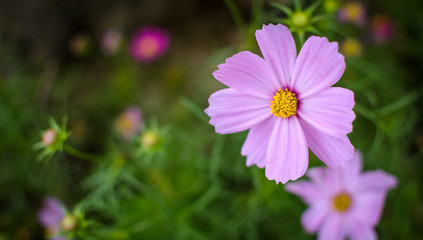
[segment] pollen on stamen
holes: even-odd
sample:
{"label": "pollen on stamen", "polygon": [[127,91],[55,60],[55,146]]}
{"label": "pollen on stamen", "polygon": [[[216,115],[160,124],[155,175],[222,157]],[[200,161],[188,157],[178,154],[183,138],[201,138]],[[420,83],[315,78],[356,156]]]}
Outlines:
{"label": "pollen on stamen", "polygon": [[296,114],[298,100],[295,93],[291,92],[286,87],[284,90],[280,89],[279,89],[273,97],[273,101],[271,101],[271,106],[270,104],[271,112],[275,115],[273,116],[287,118]]}
{"label": "pollen on stamen", "polygon": [[340,193],[342,194],[339,194],[333,198],[333,207],[336,211],[340,212],[344,212],[350,208],[351,204],[351,198],[348,194],[344,193]]}

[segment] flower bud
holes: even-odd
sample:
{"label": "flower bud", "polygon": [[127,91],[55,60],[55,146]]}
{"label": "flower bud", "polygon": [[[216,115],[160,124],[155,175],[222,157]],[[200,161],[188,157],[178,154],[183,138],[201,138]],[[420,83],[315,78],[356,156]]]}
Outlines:
{"label": "flower bud", "polygon": [[43,142],[45,146],[50,146],[56,141],[57,135],[56,131],[50,128],[43,133],[42,138],[42,142]]}

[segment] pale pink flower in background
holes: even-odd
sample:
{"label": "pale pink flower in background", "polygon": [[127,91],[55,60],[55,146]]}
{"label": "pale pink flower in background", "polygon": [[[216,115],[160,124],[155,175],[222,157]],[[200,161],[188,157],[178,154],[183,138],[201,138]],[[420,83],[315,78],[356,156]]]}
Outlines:
{"label": "pale pink flower in background", "polygon": [[138,134],[142,129],[142,114],[138,107],[132,106],[130,106],[122,113],[120,115],[116,120],[115,122],[115,126],[117,130],[124,140],[129,140]]}
{"label": "pale pink flower in background", "polygon": [[341,240],[347,237],[352,240],[365,240],[378,239],[374,228],[378,223],[382,213],[385,200],[388,191],[396,186],[397,182],[395,177],[381,170],[362,172],[362,162],[360,152],[355,152],[353,160],[347,161],[345,168],[332,169],[323,167],[316,167],[309,170],[307,174],[311,181],[304,180],[292,183],[288,183],[285,187],[287,191],[300,196],[309,207],[303,214],[301,220],[303,226],[308,233],[317,233],[318,239],[325,240]]}
{"label": "pale pink flower in background", "polygon": [[225,64],[218,65],[219,69],[213,73],[215,78],[229,87],[218,91],[211,95],[209,99],[210,106],[204,111],[211,117],[210,124],[214,126],[217,133],[224,134],[239,132],[250,129],[246,140],[241,150],[242,155],[247,156],[247,167],[254,164],[265,169],[266,178],[284,183],[290,180],[295,180],[303,175],[308,167],[308,147],[324,162],[331,167],[344,166],[346,160],[351,159],[354,150],[346,134],[352,132],[352,122],[356,117],[352,110],[354,103],[353,91],[338,87],[332,87],[341,77],[345,69],[344,57],[338,51],[338,45],[334,42],[330,43],[326,38],[312,36],[305,43],[298,56],[294,40],[287,27],[281,24],[275,25],[263,25],[263,30],[256,30],[256,37],[264,59],[248,51],[241,52],[227,59]]}
{"label": "pale pink flower in background", "polygon": [[169,45],[170,37],[168,33],[164,30],[160,28],[153,26],[148,26],[139,30],[134,36],[131,43],[130,49],[131,53],[135,59],[141,62],[150,62],[155,60],[161,57],[166,51]]}
{"label": "pale pink flower in background", "polygon": [[116,29],[110,29],[106,31],[103,34],[101,42],[101,47],[104,54],[110,56],[114,55],[119,48],[121,43],[122,35],[120,31]]}
{"label": "pale pink flower in background", "polygon": [[357,1],[353,1],[349,2],[346,2],[341,8],[338,13],[338,17],[341,22],[346,23],[352,23],[358,26],[363,26],[367,21],[366,11],[362,3]]}

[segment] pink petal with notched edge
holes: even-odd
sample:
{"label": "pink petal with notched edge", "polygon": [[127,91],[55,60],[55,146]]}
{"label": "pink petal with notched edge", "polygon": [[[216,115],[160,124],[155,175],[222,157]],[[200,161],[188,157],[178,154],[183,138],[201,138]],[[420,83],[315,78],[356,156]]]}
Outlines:
{"label": "pink petal with notched edge", "polygon": [[360,223],[362,222],[352,220],[348,217],[347,216],[346,221],[348,221],[348,232],[347,234],[350,240],[375,240],[377,239],[377,235],[372,226],[370,226],[366,224]]}
{"label": "pink petal with notched edge", "polygon": [[330,206],[327,201],[320,201],[311,205],[303,214],[301,218],[301,222],[305,230],[309,233],[315,233],[319,229],[325,218],[326,218],[330,211]]}
{"label": "pink petal with notched edge", "polygon": [[261,168],[265,167],[265,157],[268,144],[269,140],[275,124],[276,118],[271,117],[253,126],[250,130],[246,139],[242,147],[241,153],[243,156],[247,156],[247,166],[250,166],[254,164]]}
{"label": "pink petal with notched edge", "polygon": [[223,134],[238,132],[246,130],[266,119],[272,115],[269,109],[269,101],[264,99],[253,97],[236,90],[229,88],[220,90],[211,95],[209,99],[209,107],[204,111],[211,117],[210,124],[215,126],[216,132]]}
{"label": "pink petal with notched edge", "polygon": [[297,92],[301,93],[300,97],[304,98],[328,89],[340,79],[345,69],[345,61],[343,56],[338,53],[338,46],[336,42],[331,43],[325,38],[313,36],[306,41],[301,50],[295,63],[292,75],[291,84],[291,88]]}
{"label": "pink petal with notched edge", "polygon": [[295,180],[304,174],[308,166],[308,148],[303,131],[296,117],[286,118],[287,119],[278,118],[276,122],[275,127],[270,138],[266,156],[266,166],[265,171],[266,177],[270,180],[274,180],[278,183],[279,182],[285,183],[289,180]]}
{"label": "pink petal with notched edge", "polygon": [[355,118],[355,115],[352,109],[354,105],[354,94],[350,90],[338,87],[332,87],[319,93],[300,100],[300,106],[297,111],[299,116],[308,123],[318,129],[323,133],[336,137],[340,137],[344,136],[352,131],[352,122]]}
{"label": "pink petal with notched edge", "polygon": [[281,24],[275,25],[270,24],[268,25],[263,25],[262,30],[257,30],[255,35],[261,51],[265,60],[272,66],[276,76],[278,76],[279,84],[279,88],[287,87],[290,86],[290,82],[292,70],[293,70],[297,54],[297,50],[292,35],[287,27]]}
{"label": "pink petal with notched edge", "polygon": [[226,63],[218,65],[219,69],[212,74],[218,80],[229,87],[237,90],[249,95],[261,98],[268,99],[272,97],[279,87],[275,76],[269,64],[264,60],[258,56],[248,51],[244,51],[234,55],[226,60]]}
{"label": "pink petal with notched edge", "polygon": [[318,235],[318,240],[341,240],[345,238],[345,230],[343,225],[342,218],[339,214],[330,214],[330,215],[326,217],[325,221],[322,224],[319,230]]}
{"label": "pink petal with notched edge", "polygon": [[300,180],[301,181],[291,182],[285,185],[285,190],[301,197],[305,203],[310,204],[320,201],[324,200],[326,197],[321,190],[320,186],[317,185],[308,181]]}
{"label": "pink petal with notched edge", "polygon": [[362,193],[357,193],[353,195],[352,204],[353,204],[351,208],[350,215],[352,219],[369,225],[374,226],[379,222],[383,209],[385,199],[387,192],[383,191],[378,191],[374,192]]}
{"label": "pink petal with notched edge", "polygon": [[360,177],[354,186],[351,187],[351,190],[355,192],[378,191],[387,191],[393,188],[397,185],[397,181],[395,177],[381,170],[375,170],[373,171],[369,171],[362,173]]}
{"label": "pink petal with notched edge", "polygon": [[300,123],[304,131],[307,140],[307,144],[316,156],[327,165],[332,168],[336,168],[340,166],[344,166],[346,161],[350,160],[353,156],[354,148],[346,135],[340,138],[337,138],[324,134],[300,118],[299,119]]}

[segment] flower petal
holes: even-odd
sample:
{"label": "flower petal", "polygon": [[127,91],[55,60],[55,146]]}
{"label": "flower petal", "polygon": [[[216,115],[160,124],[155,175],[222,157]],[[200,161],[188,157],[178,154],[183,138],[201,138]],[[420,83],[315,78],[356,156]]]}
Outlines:
{"label": "flower petal", "polygon": [[265,157],[269,140],[275,124],[275,118],[271,117],[253,126],[250,130],[246,139],[242,147],[241,153],[243,156],[247,156],[247,167],[255,164],[262,169],[265,165]]}
{"label": "flower petal", "polygon": [[336,168],[340,166],[344,166],[346,161],[351,159],[353,156],[354,148],[346,135],[340,138],[336,138],[325,134],[319,131],[315,128],[303,120],[299,118],[300,123],[304,131],[307,140],[307,144],[316,156],[327,165],[332,168]]}
{"label": "flower petal", "polygon": [[305,230],[309,233],[315,233],[319,229],[325,218],[328,214],[330,211],[327,201],[319,201],[319,202],[312,204],[303,214],[301,218],[301,222]]}
{"label": "flower petal", "polygon": [[291,85],[292,88],[301,93],[301,97],[306,97],[327,89],[337,82],[343,74],[345,69],[345,61],[343,56],[338,51],[338,46],[336,42],[331,43],[325,38],[313,36],[306,41],[301,50],[296,61],[292,74]]}
{"label": "flower petal", "polygon": [[305,203],[310,204],[320,201],[325,199],[326,197],[325,193],[320,190],[322,190],[318,185],[308,181],[303,180],[299,180],[301,181],[291,182],[286,184],[285,186],[285,190],[301,197]]}
{"label": "flower petal", "polygon": [[361,175],[355,185],[354,183],[353,191],[357,192],[378,191],[387,191],[393,188],[397,185],[397,181],[395,177],[387,173],[382,170],[376,170],[372,171],[367,171],[361,174]]}
{"label": "flower petal", "polygon": [[352,122],[355,118],[355,115],[352,109],[354,105],[354,96],[353,92],[347,89],[338,87],[332,87],[324,91],[309,97],[300,100],[300,105],[297,111],[299,116],[313,126],[322,132],[335,137],[340,137],[344,136],[348,133],[352,132]]}
{"label": "flower petal", "polygon": [[263,30],[257,30],[255,35],[259,45],[261,51],[265,60],[272,65],[274,73],[278,78],[279,84],[279,88],[290,86],[291,74],[295,63],[297,52],[294,39],[293,39],[292,35],[287,27],[281,24],[275,25],[270,24],[268,25],[263,25]]}
{"label": "flower petal", "polygon": [[63,203],[58,199],[54,197],[46,197],[43,202],[43,208],[42,210],[38,212],[38,219],[41,224],[45,227],[53,227],[58,225],[65,215],[65,212],[63,208]]}
{"label": "flower petal", "polygon": [[210,106],[204,111],[211,117],[210,124],[215,126],[216,132],[222,134],[238,132],[246,130],[269,117],[271,113],[268,100],[263,99],[250,96],[236,90],[229,88],[217,91],[210,96],[209,101]]}
{"label": "flower petal", "polygon": [[358,175],[361,173],[362,169],[362,155],[360,151],[356,150],[357,151],[354,151],[353,157],[352,159],[347,161],[345,169],[349,169],[348,173],[351,175]]}
{"label": "flower petal", "polygon": [[331,214],[326,217],[319,230],[318,235],[318,240],[341,240],[345,238],[345,230],[343,224],[342,217],[338,214]]}
{"label": "flower petal", "polygon": [[353,154],[353,158],[344,162],[346,163],[344,168],[338,169],[338,171],[340,171],[343,183],[343,186],[350,190],[354,188],[361,177],[362,165],[362,156],[360,151],[356,150]]}
{"label": "flower petal", "polygon": [[350,212],[351,217],[356,221],[368,224],[368,225],[375,226],[379,221],[382,213],[385,200],[387,192],[383,191],[376,191],[378,192],[373,192],[354,194],[353,198],[352,207]]}
{"label": "flower petal", "polygon": [[364,224],[358,221],[353,221],[349,223],[349,231],[348,236],[349,234],[349,239],[354,240],[375,240],[377,239],[377,235],[373,228],[373,226],[370,226],[366,224]]}
{"label": "flower petal", "polygon": [[270,180],[274,180],[278,183],[279,182],[285,183],[289,180],[295,180],[300,177],[303,176],[308,166],[308,148],[303,131],[296,117],[292,117],[285,119],[280,117],[276,121],[275,127],[270,138],[266,156],[266,167],[265,171],[266,177]]}
{"label": "flower petal", "polygon": [[307,171],[306,175],[314,182],[318,182],[316,183],[322,182],[322,181],[324,177],[325,168],[323,167],[314,167],[307,170]]}
{"label": "flower petal", "polygon": [[273,94],[279,89],[275,75],[270,65],[260,57],[248,51],[244,51],[234,55],[226,60],[226,63],[218,65],[219,70],[215,71],[213,75],[217,80],[230,87],[246,94],[265,99],[272,99]]}

